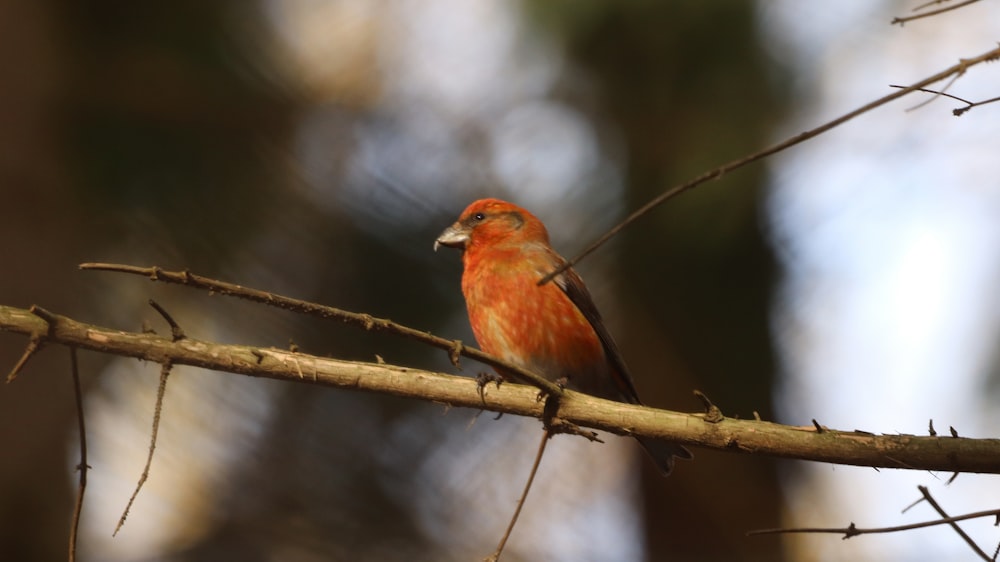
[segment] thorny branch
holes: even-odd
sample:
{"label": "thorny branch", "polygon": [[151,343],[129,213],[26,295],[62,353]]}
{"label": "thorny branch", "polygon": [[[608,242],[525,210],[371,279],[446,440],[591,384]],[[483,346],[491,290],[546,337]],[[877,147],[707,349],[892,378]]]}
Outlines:
{"label": "thorny branch", "polygon": [[[187,365],[218,371],[413,398],[448,405],[543,418],[546,401],[539,401],[535,387],[514,384],[492,387],[482,395],[475,379],[392,365],[336,360],[271,348],[219,344],[187,337],[178,341],[154,334],[126,332],[79,322],[64,316],[51,315],[51,320],[43,320],[25,309],[0,306],[0,330],[29,335],[45,331],[46,321],[52,325],[45,342],[176,366]],[[731,452],[871,467],[1000,474],[1000,440],[945,436],[932,437],[902,434],[878,435],[861,431],[841,431],[824,427],[821,433],[812,425],[797,427],[756,420],[723,419],[707,420],[705,414],[686,414],[605,400],[566,390],[555,413],[561,421],[622,435],[636,435]]]}
{"label": "thorny branch", "polygon": [[459,341],[435,336],[429,333],[397,324],[387,319],[377,318],[367,314],[352,312],[221,281],[194,274],[187,271],[167,271],[157,267],[143,267],[121,264],[95,263],[82,263],[79,269],[120,272],[146,276],[152,280],[176,284],[206,290],[213,294],[227,295],[287,310],[340,321],[369,330],[377,330],[422,342],[447,351],[453,364],[458,365],[458,356],[462,355],[515,374],[552,396],[562,395],[562,389],[557,385],[532,372],[489,355],[475,348],[466,346]]}
{"label": "thorny branch", "polygon": [[920,501],[926,501],[937,511],[941,518],[933,520],[897,526],[866,528],[860,528],[852,521],[848,527],[838,528],[808,527],[804,528],[769,529],[750,531],[747,536],[775,534],[807,533],[814,534],[842,534],[844,540],[857,536],[869,534],[879,534],[901,532],[942,525],[950,525],[973,550],[978,557],[988,562],[995,562],[996,556],[991,557],[984,551],[958,526],[958,522],[987,517],[994,517],[1000,521],[1000,509],[980,511],[953,517],[949,516],[934,499],[927,488],[923,486],[917,486],[923,497]]}

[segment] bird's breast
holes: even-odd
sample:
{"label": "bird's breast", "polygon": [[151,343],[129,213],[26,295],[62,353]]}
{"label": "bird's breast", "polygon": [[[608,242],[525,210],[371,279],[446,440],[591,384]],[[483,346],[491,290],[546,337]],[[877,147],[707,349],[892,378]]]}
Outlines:
{"label": "bird's breast", "polygon": [[559,287],[553,283],[538,286],[537,281],[542,277],[532,268],[519,268],[515,265],[489,265],[470,268],[467,264],[463,277],[463,292],[466,298],[470,322],[478,344],[484,351],[536,372],[551,380],[565,377],[571,380],[590,376],[607,365],[602,344],[590,323]]}

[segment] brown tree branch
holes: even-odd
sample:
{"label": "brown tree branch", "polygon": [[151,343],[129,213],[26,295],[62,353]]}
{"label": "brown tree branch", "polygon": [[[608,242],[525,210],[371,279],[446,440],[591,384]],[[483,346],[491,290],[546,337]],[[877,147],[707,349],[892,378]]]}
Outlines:
{"label": "brown tree branch", "polygon": [[453,364],[458,365],[458,357],[462,355],[515,374],[550,395],[557,396],[562,393],[562,388],[541,376],[491,356],[475,348],[463,345],[460,341],[447,339],[366,314],[352,312],[221,281],[184,271],[167,271],[155,266],[144,267],[122,264],[98,263],[81,263],[79,269],[107,271],[147,276],[150,280],[182,285],[208,291],[213,294],[232,296],[282,309],[340,321],[345,323],[412,339],[447,351]]}
{"label": "brown tree branch", "polygon": [[[0,306],[0,330],[30,336],[44,334],[45,342],[165,364],[196,366],[211,370],[420,399],[450,405],[542,418],[545,404],[537,399],[537,388],[507,383],[499,388],[490,387],[482,397],[475,379],[398,366],[330,359],[276,349],[222,344],[187,338],[174,342],[170,337],[123,331],[87,324],[53,313],[47,320],[20,308]],[[555,413],[561,421],[623,435],[639,435],[725,451],[859,466],[976,473],[1000,473],[1000,439],[976,439],[945,436],[877,435],[864,432],[789,426],[763,421],[724,418],[710,423],[703,414],[687,414],[619,403],[566,390]]]}

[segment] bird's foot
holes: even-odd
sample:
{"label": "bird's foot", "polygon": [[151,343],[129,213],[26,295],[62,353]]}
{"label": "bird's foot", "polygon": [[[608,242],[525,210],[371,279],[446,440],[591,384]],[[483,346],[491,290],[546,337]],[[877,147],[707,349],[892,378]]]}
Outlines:
{"label": "bird's foot", "polygon": [[478,392],[482,401],[485,403],[485,389],[488,384],[495,383],[498,389],[504,381],[503,377],[496,373],[492,372],[481,372],[476,376],[476,380],[478,388]]}

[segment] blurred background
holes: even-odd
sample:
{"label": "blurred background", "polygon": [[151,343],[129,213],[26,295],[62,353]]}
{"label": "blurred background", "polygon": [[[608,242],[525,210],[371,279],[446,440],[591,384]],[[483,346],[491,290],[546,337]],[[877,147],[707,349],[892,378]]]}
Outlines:
{"label": "blurred background", "polygon": [[[444,354],[415,344],[136,278],[76,270],[81,261],[109,261],[181,269],[381,317],[471,342],[460,292],[458,253],[430,251],[434,238],[473,199],[493,195],[524,205],[545,221],[558,251],[573,256],[629,212],[678,182],[818,124],[994,46],[1000,9],[988,1],[900,27],[887,24],[919,3],[894,1],[620,2],[410,0],[44,1],[0,0],[0,305],[38,306],[85,321],[127,330],[168,329],[145,302],[156,298],[193,338],[284,348],[292,340],[305,352],[455,372]],[[906,112],[922,98],[911,96],[774,158],[679,197],[635,224],[578,266],[621,346],[646,404],[698,412],[691,390],[703,390],[727,415],[877,432],[924,434],[931,417],[942,434],[952,425],[964,436],[996,437],[1000,324],[1000,105],[986,105],[955,119],[951,99]],[[398,399],[177,368],[169,381],[153,470],[119,535],[110,537],[146,460],[158,366],[87,353],[81,355],[91,465],[79,547],[83,561],[476,560],[492,552],[511,513],[538,443],[539,422]],[[611,437],[602,445],[562,436],[551,445],[504,560],[958,560],[973,553],[946,528],[842,541],[838,536],[744,537],[747,530],[785,526],[897,525],[936,517],[925,504],[900,514],[925,484],[951,513],[997,508],[998,478],[884,471],[755,458],[702,450],[663,480],[629,440]],[[67,350],[49,347],[12,384],[0,387],[0,559],[64,559],[79,455]],[[999,95],[1000,68],[974,68],[949,91],[972,101]],[[0,366],[12,367],[27,341],[0,334]],[[965,525],[989,552],[1000,539],[988,520]],[[484,368],[466,360],[460,373],[471,376]]]}

